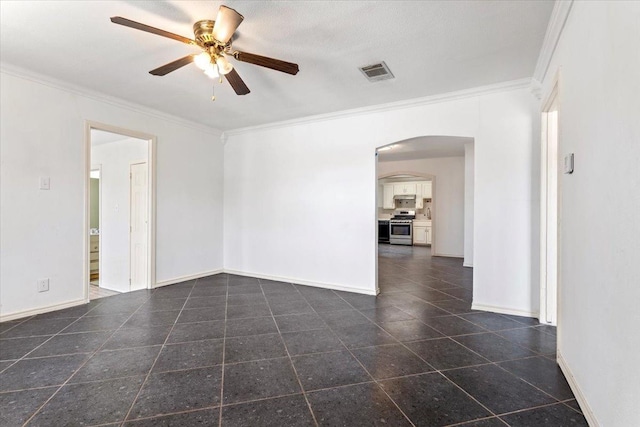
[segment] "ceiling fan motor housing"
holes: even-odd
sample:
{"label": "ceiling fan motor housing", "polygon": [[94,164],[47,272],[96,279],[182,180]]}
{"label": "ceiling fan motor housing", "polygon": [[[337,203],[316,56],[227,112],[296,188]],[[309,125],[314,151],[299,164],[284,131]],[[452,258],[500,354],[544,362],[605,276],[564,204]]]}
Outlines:
{"label": "ceiling fan motor housing", "polygon": [[218,45],[223,46],[224,44],[215,39],[212,34],[215,23],[215,21],[211,20],[202,20],[197,22],[193,26],[193,28],[195,39],[200,46],[207,47],[214,46]]}

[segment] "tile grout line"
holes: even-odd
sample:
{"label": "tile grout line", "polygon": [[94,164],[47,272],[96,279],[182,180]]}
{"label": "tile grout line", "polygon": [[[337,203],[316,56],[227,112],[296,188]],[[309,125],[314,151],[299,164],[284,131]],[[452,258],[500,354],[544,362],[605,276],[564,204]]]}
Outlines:
{"label": "tile grout line", "polygon": [[[24,359],[34,359],[27,356],[38,349],[58,335],[65,335],[62,332],[86,316],[86,314],[90,312],[103,303],[100,303],[86,312],[64,327],[56,333],[52,335],[34,335],[18,337],[3,338],[0,334],[0,339],[16,339],[33,338],[47,336],[50,337],[31,350],[26,353],[21,357],[12,361],[13,362],[0,371],[2,373]],[[30,316],[24,319],[13,327],[3,332],[3,334],[28,321],[36,319],[38,315]],[[54,318],[48,319],[73,319],[73,317],[68,318],[64,317]],[[60,355],[53,355],[51,356],[42,356],[45,357],[55,357]],[[85,331],[88,332],[101,332],[99,331]],[[42,320],[47,320],[47,318],[43,318]],[[81,354],[80,352],[75,354]]]}
{"label": "tile grout line", "polygon": [[[333,329],[331,325],[327,324],[328,327],[340,342],[344,348],[348,351],[351,356],[361,367],[368,376],[372,379],[374,384],[381,390],[394,405],[402,415],[410,424],[411,426],[416,427],[412,420],[409,417],[391,397],[387,392],[380,384],[379,382],[353,353],[352,351],[344,342]],[[312,306],[304,295],[302,295],[316,315],[321,317],[314,307]],[[331,291],[339,298],[344,301],[351,306],[348,302],[334,291]],[[428,363],[427,366],[432,367]],[[354,385],[353,383],[348,385]],[[357,310],[361,315],[361,313]]]}
{"label": "tile grout line", "polygon": [[218,419],[218,426],[221,427],[222,425],[222,409],[224,401],[224,380],[225,368],[226,346],[227,322],[228,308],[229,286],[229,275],[227,275],[226,278],[225,306],[224,308],[225,312],[224,319],[224,327],[222,347],[221,375],[220,384],[220,399]]}
{"label": "tile grout line", "polygon": [[[394,339],[403,347],[421,360],[429,367],[435,369],[431,372],[435,372],[449,382],[459,389],[479,405],[493,415],[497,415],[496,414],[470,394],[448,378],[438,370],[437,370],[429,363],[423,358],[412,350],[406,344],[387,332],[390,336]],[[379,386],[383,391],[391,400],[401,411],[410,421],[413,424],[407,415],[401,410],[399,406],[380,384],[378,380],[374,379]],[[350,305],[359,313],[364,316],[364,314],[357,308],[351,304],[347,301],[342,299]],[[424,372],[417,374],[411,376],[416,376],[428,373],[430,372]],[[353,357],[360,363],[359,359],[352,354]],[[373,323],[376,326],[383,330],[385,329],[379,327],[377,324]],[[472,421],[471,419],[466,421]],[[340,295],[338,295],[341,299]]]}
{"label": "tile grout line", "polygon": [[[495,416],[486,417],[473,420],[471,422],[480,422],[490,420],[498,420],[496,421],[503,423],[501,424],[507,427],[511,426],[504,421],[505,420],[500,419],[498,415],[493,415]],[[449,424],[441,427],[461,427],[468,426],[470,422],[470,421],[464,421],[459,423]]]}
{"label": "tile grout line", "polygon": [[[532,407],[524,408],[512,411],[501,413],[497,415],[497,417],[501,417],[519,413],[530,411],[543,408],[554,406],[561,406],[559,405],[566,407],[567,405],[562,402],[558,401],[554,402],[548,403],[547,404],[543,404]],[[500,418],[500,420],[506,423],[506,421],[505,421]],[[571,409],[573,408],[569,408],[567,409]],[[584,415],[582,414],[580,413],[580,415]]]}
{"label": "tile grout line", "polygon": [[[145,301],[141,303],[139,307],[131,313],[119,328],[115,329],[112,333],[97,349],[90,353],[78,353],[81,354],[86,354],[87,356],[83,362],[69,376],[47,400],[35,410],[27,420],[22,424],[25,426],[55,397],[64,386],[68,384],[72,377],[82,369],[94,355],[98,353],[104,346],[126,322],[134,316],[140,308],[144,304],[151,298],[151,291]],[[102,304],[102,303],[91,309],[86,313],[68,325],[59,332],[50,338],[57,336],[68,327],[86,316],[86,314]],[[39,346],[31,351],[35,351]],[[31,353],[30,351],[27,355]]]}
{"label": "tile grout line", "polygon": [[[539,326],[524,323],[506,316],[500,316],[504,318],[520,324],[523,326],[511,328],[493,331],[494,330],[487,330],[487,332],[480,332],[467,334],[463,334],[451,336],[444,333],[443,332],[441,337],[431,339],[438,339],[447,338],[452,341],[475,354],[477,354],[484,359],[484,356],[472,350],[455,340],[455,337],[467,336],[486,333],[490,333],[508,341],[517,346],[525,349],[531,352],[532,354],[522,358],[493,362],[489,361],[486,363],[471,366],[483,366],[492,364],[498,366],[503,371],[517,378],[555,400],[554,402],[542,405],[536,407],[524,408],[517,411],[501,414],[502,415],[531,410],[536,408],[561,404],[569,408],[577,413],[580,413],[566,403],[574,399],[566,399],[563,401],[552,396],[548,393],[507,370],[498,364],[508,361],[527,359],[537,357],[547,357],[548,353],[540,353],[500,335],[501,332],[506,331],[524,329],[534,329]],[[233,403],[228,405],[224,405],[223,400],[223,393],[222,389],[224,382],[224,368],[227,364],[225,358],[226,344],[224,341],[226,338],[226,326],[229,291],[228,285],[230,279],[227,275],[227,283],[225,303],[225,330],[223,338],[223,355],[222,370],[221,391],[220,414],[219,424],[222,422],[222,410],[223,406],[229,406],[252,402],[252,401]],[[98,304],[63,328],[62,330],[50,337],[46,341],[39,345],[22,357],[6,367],[3,371],[13,366],[16,362],[26,358],[29,355],[53,338],[60,335],[67,335],[71,333],[62,333],[82,318],[95,317],[88,315],[94,310],[102,304]],[[421,303],[427,304],[438,308],[448,314],[444,314],[443,316],[457,317],[459,319],[469,322],[474,325],[484,329],[482,326],[464,318],[462,316],[474,312],[459,313],[461,314],[454,313],[446,309],[441,308],[419,297],[416,297],[408,292],[403,291],[398,294],[414,297]],[[47,404],[60,390],[65,385],[67,385],[71,377],[84,367],[88,361],[98,352],[103,348],[105,343],[110,340],[113,335],[112,333],[102,345],[92,353],[90,353],[84,363],[74,371],[64,384],[60,385],[58,389],[47,401],[43,406]],[[288,357],[293,367],[297,379],[308,406],[315,421],[315,416],[307,398],[305,390],[301,383],[300,378],[295,367],[293,364],[293,359],[288,350],[285,343],[284,344]],[[266,294],[260,280],[257,279],[263,296],[265,299],[273,320],[276,324],[276,328],[280,337],[281,341],[283,341],[282,333],[277,322],[275,322],[276,317],[271,309],[269,300],[266,298]],[[387,345],[389,346],[399,344],[412,353],[421,360],[431,367],[429,363],[414,352],[403,342],[391,335],[394,341],[398,342],[380,345],[381,346]],[[135,404],[143,387],[151,374],[151,371],[155,365],[161,352],[160,350],[153,364],[151,369],[148,373],[129,411],[130,412]],[[164,349],[167,344],[168,337],[175,326],[180,315],[186,308],[186,300],[173,324],[170,332],[165,340],[164,344],[161,344],[161,350]],[[367,372],[370,377],[371,375],[349,348],[347,348],[341,338],[337,337],[341,343],[351,355],[363,368]],[[344,301],[357,312],[362,315],[363,314],[361,310],[366,310],[366,307],[359,309],[340,296],[337,292],[332,292]],[[379,385],[379,381],[384,381],[396,378],[400,378],[408,376],[422,375],[423,373],[409,375],[382,379],[380,380],[373,379],[373,382]],[[442,374],[443,370],[445,372],[449,370],[468,368],[468,366],[454,368],[434,371],[444,376],[447,380],[451,382],[447,377]],[[20,324],[37,317],[36,315],[31,317],[27,318],[13,326],[5,332],[9,331]],[[309,302],[310,300],[302,294],[302,297],[311,308],[314,313],[319,314],[313,306]],[[445,294],[445,292],[439,290],[416,282],[417,285]],[[385,331],[384,327],[372,319],[367,319],[381,330]],[[438,329],[431,326],[422,320],[418,319],[414,319],[428,327],[433,329],[441,333]],[[145,302],[143,302],[127,319],[127,321],[134,315],[144,306]],[[88,331],[70,332],[76,334],[96,332],[100,332],[100,330],[96,331]],[[196,280],[193,286],[192,286],[187,299],[191,296],[197,282]],[[543,330],[539,330],[540,333],[555,337],[554,335]],[[390,307],[394,307],[400,310],[403,310],[395,303],[390,305]],[[42,405],[32,416],[28,421],[32,419],[42,408]],[[262,400],[267,400],[277,398],[279,396],[262,399],[258,399],[253,401]],[[464,299],[452,296],[451,300],[458,299],[467,303]],[[333,329],[337,326],[326,325],[333,333]],[[114,332],[114,333],[122,329],[122,327],[126,321],[122,324]],[[411,341],[414,342],[428,340],[430,339],[419,339]],[[397,405],[389,395],[383,390],[393,403]],[[435,279],[449,284],[445,279]],[[467,394],[463,389],[453,382],[453,384]],[[331,353],[332,351],[328,352],[311,353],[314,354]],[[503,423],[499,416],[494,416]],[[44,386],[38,388],[47,388],[52,386]],[[324,390],[323,388],[318,390],[313,390],[313,392]],[[147,296],[146,303],[151,299]],[[122,423],[127,422],[126,416]],[[349,384],[342,387],[346,387],[355,384]],[[52,357],[50,356],[43,356],[39,358]],[[157,310],[160,311],[172,311],[170,310]],[[412,318],[414,318],[412,314],[408,313]],[[337,388],[338,386],[329,388],[327,389]],[[16,338],[27,338],[25,337],[13,337]],[[465,289],[464,287],[460,286],[460,289]],[[372,347],[370,346],[366,346],[361,348]],[[116,351],[121,349],[115,349],[112,351]],[[270,360],[268,359],[258,359],[261,360]],[[181,411],[184,412],[193,412],[191,411]],[[293,313],[289,315],[294,315],[297,313]],[[437,318],[442,316],[433,316]],[[324,321],[320,316],[322,323]],[[196,324],[201,322],[192,322]],[[261,336],[266,334],[257,334]],[[144,347],[153,347],[151,345]],[[62,355],[53,355],[57,357]],[[144,417],[140,419],[145,419],[148,417]],[[459,423],[452,425],[461,425]],[[174,372],[181,370],[169,371]],[[406,280],[412,281],[410,278]],[[216,308],[208,308],[212,310]],[[254,317],[246,317],[248,319]],[[236,362],[240,364],[244,362]],[[251,307],[251,304],[246,305]],[[83,353],[75,353],[78,354],[85,354]],[[493,417],[485,417],[488,418],[495,418]],[[404,269],[409,271],[411,269]],[[397,408],[402,412],[399,407]],[[159,415],[155,415],[152,418]],[[29,359],[34,359],[33,357]],[[113,378],[108,379],[112,380]]]}
{"label": "tile grout line", "polygon": [[[507,338],[500,335],[496,332],[508,330],[516,330],[528,328],[534,328],[537,326],[528,325],[498,314],[506,319],[508,319],[523,325],[523,327],[507,329],[496,331],[487,331],[490,333],[508,341],[509,342],[519,347],[534,353],[534,355],[521,358],[504,360],[495,362],[489,361],[491,363],[475,365],[473,366],[481,366],[494,365],[509,374],[555,400],[553,404],[558,403],[561,401],[550,394],[520,377],[510,372],[498,364],[501,363],[516,360],[521,360],[536,357],[542,357],[546,354],[537,352],[518,343],[512,341]],[[461,390],[475,401],[480,404],[491,413],[495,415],[493,411],[489,410],[486,406],[482,404],[459,385],[452,381],[439,370],[437,372]],[[482,355],[464,345],[453,337],[448,336],[446,337],[461,346],[488,361],[488,359]],[[443,371],[468,368],[469,366],[447,369]],[[459,315],[454,313],[451,313],[455,316],[466,320]],[[359,313],[360,310],[345,300],[348,303],[354,307]],[[465,335],[456,335],[459,336],[477,335],[475,334],[467,334]],[[521,411],[535,408],[536,407],[522,409]],[[469,321],[475,325],[482,328],[482,326]],[[427,362],[415,353],[421,360]],[[401,307],[396,307],[403,311]],[[406,348],[409,350],[413,352],[410,348]],[[549,406],[549,404],[542,406]],[[412,313],[406,313],[410,315]],[[425,323],[420,320],[420,322]]]}
{"label": "tile grout line", "polygon": [[[194,280],[189,293],[183,304],[181,309],[173,323],[164,341],[161,345],[161,347],[144,379],[142,383],[127,412],[120,423],[121,426],[125,424],[139,397],[153,371],[153,367],[154,368],[163,350],[167,344],[167,342],[176,325],[179,318],[186,305],[189,298],[195,286],[196,280]],[[120,329],[123,327],[121,325]]]}
{"label": "tile grout line", "polygon": [[[320,426],[319,425],[314,412],[308,399],[305,388],[303,386],[289,350],[283,337],[278,324],[276,320],[272,310],[271,305],[265,293],[259,278],[258,281],[258,285],[260,288],[263,296],[266,301],[268,307],[271,314],[271,318],[276,326],[277,331],[290,363],[299,386],[303,397],[310,412],[314,423],[316,427]],[[303,294],[301,294],[302,298],[306,301]],[[296,289],[297,293],[300,291]]]}

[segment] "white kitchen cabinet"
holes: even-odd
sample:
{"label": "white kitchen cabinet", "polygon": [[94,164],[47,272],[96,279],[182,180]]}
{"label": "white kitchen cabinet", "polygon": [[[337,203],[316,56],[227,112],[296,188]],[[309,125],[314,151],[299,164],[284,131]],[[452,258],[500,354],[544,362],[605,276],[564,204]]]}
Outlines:
{"label": "white kitchen cabinet", "polygon": [[417,193],[417,187],[416,183],[397,183],[393,185],[394,193],[394,195],[416,195]]}
{"label": "white kitchen cabinet", "polygon": [[415,220],[413,223],[413,245],[430,245],[432,240],[432,223],[430,220],[424,221]]}
{"label": "white kitchen cabinet", "polygon": [[413,231],[413,244],[416,245],[426,245],[427,243],[427,228],[429,227],[423,226],[415,226],[414,224]]}
{"label": "white kitchen cabinet", "polygon": [[394,192],[394,185],[392,184],[384,184],[383,189],[383,208],[386,209],[395,209]]}
{"label": "white kitchen cabinet", "polygon": [[432,183],[433,182],[429,181],[421,184],[421,190],[422,198],[427,199],[431,199],[432,197]]}

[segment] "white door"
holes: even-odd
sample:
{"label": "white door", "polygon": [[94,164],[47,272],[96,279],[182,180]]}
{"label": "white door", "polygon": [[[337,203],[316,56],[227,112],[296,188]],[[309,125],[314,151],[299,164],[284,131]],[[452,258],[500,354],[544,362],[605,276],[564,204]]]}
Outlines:
{"label": "white door", "polygon": [[130,165],[130,290],[133,291],[148,288],[148,238],[147,234],[148,230],[148,168],[147,163],[139,163]]}

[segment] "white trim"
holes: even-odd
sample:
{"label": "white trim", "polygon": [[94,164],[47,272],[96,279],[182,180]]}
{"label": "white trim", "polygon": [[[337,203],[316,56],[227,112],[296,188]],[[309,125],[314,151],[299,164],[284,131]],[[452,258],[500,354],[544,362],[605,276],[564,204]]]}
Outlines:
{"label": "white trim", "polygon": [[570,11],[573,4],[573,0],[560,0],[555,2],[547,28],[543,43],[536,65],[534,73],[534,79],[540,82],[543,82],[549,67],[552,58],[563,30]]}
{"label": "white trim", "polygon": [[374,113],[405,109],[431,104],[444,102],[511,90],[516,90],[531,87],[531,78],[524,78],[505,82],[441,94],[377,105],[323,114],[309,116],[295,119],[224,131],[223,136],[225,142],[228,137],[251,132],[275,129],[292,126],[325,121]]}
{"label": "white trim", "polygon": [[435,253],[431,256],[447,257],[452,258],[459,258],[463,260],[464,259],[464,255],[449,254],[439,253]]}
{"label": "white trim", "polygon": [[165,280],[157,282],[154,287],[155,288],[171,285],[191,280],[199,279],[200,278],[222,273],[224,272],[223,269],[210,270],[212,271],[203,272],[191,275],[183,276]]}
{"label": "white trim", "polygon": [[529,317],[538,319],[539,312],[530,311],[505,307],[501,307],[489,305],[473,303],[471,308],[474,310],[484,311],[497,313],[502,314],[521,316],[525,317]]}
{"label": "white trim", "polygon": [[42,307],[35,309],[26,310],[3,315],[0,315],[0,322],[3,322],[18,319],[29,317],[35,315],[41,314],[64,309],[82,305],[88,303],[84,298],[82,299],[74,300],[69,302]]}
{"label": "white trim", "polygon": [[[554,77],[551,89],[544,99],[540,114],[541,119],[540,136],[540,243],[539,287],[540,295],[539,309],[541,314],[540,321],[545,324],[556,324],[559,316],[559,291],[560,277],[559,273],[560,263],[560,207],[561,175],[557,173],[555,190],[556,194],[555,200],[549,200],[549,174],[548,170],[549,162],[548,114],[554,105],[559,113],[560,109],[559,87],[560,83],[560,69]],[[548,247],[549,243],[548,222],[549,212],[553,212],[557,223],[555,244],[556,256],[555,263],[548,264]],[[555,301],[555,315],[548,321],[548,268],[556,269],[556,276],[554,285],[556,294]],[[557,135],[555,148],[557,152],[556,162],[559,162],[560,144],[560,123],[558,119],[556,131]]]}
{"label": "white trim", "polygon": [[600,425],[579,386],[565,359],[563,357],[559,350],[557,353],[557,362],[565,377],[580,407],[582,412],[586,419],[589,426],[594,427],[599,427]]}
{"label": "white trim", "polygon": [[91,90],[87,88],[63,81],[12,65],[5,63],[0,63],[0,72],[16,77],[21,78],[53,88],[65,91],[97,101],[102,102],[118,107],[157,118],[166,121],[189,128],[211,134],[218,135],[222,135],[222,130],[206,125],[185,119],[154,109],[135,103],[130,102],[99,92]]}
{"label": "white trim", "polygon": [[473,268],[473,264],[469,263],[463,263],[463,267]]}
{"label": "white trim", "polygon": [[368,290],[360,288],[356,288],[337,284],[310,281],[299,279],[261,274],[250,272],[239,271],[237,270],[224,269],[224,272],[230,274],[264,279],[278,281],[319,288],[343,291],[348,292],[369,295],[375,295],[377,294],[376,290]]}

